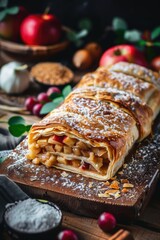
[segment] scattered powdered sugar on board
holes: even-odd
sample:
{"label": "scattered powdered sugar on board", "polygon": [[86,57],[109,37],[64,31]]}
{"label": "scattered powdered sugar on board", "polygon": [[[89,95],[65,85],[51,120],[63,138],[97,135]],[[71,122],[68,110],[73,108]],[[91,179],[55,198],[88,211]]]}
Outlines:
{"label": "scattered powdered sugar on board", "polygon": [[[153,135],[147,138],[141,143],[137,143],[131,151],[126,158],[127,167],[122,168],[118,171],[117,176],[117,180],[120,182],[121,179],[128,179],[130,183],[134,185],[134,188],[129,189],[126,193],[122,192],[120,197],[116,199],[112,196],[111,199],[99,198],[98,194],[102,193],[109,189],[105,182],[87,178],[79,174],[75,174],[70,172],[64,173],[64,171],[53,168],[47,168],[42,165],[35,165],[30,162],[25,156],[27,152],[27,141],[25,140],[22,144],[17,147],[17,149],[10,154],[12,161],[7,168],[8,176],[12,175],[17,175],[20,182],[25,178],[27,178],[27,183],[28,185],[33,185],[32,182],[36,182],[42,189],[44,185],[45,193],[48,190],[55,192],[59,189],[63,189],[62,192],[64,194],[75,194],[75,191],[77,197],[90,199],[94,198],[98,201],[107,201],[107,203],[118,204],[125,204],[131,200],[132,202],[136,202],[139,196],[139,191],[143,192],[150,182],[158,168],[160,164],[160,124],[155,124],[156,127]],[[122,184],[120,184],[120,189],[122,189]],[[47,183],[47,189],[45,188]]]}
{"label": "scattered powdered sugar on board", "polygon": [[20,201],[14,205],[10,206],[10,204],[5,214],[5,219],[9,226],[19,231],[28,232],[28,233],[41,232],[48,230],[56,226],[57,226],[61,219],[61,215],[60,215],[58,210],[52,206],[46,203],[41,203],[34,199],[28,199],[21,201]]}

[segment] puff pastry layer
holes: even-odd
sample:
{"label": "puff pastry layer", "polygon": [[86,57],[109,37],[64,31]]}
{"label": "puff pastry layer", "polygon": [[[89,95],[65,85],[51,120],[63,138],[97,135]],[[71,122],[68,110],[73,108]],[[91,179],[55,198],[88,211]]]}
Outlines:
{"label": "puff pastry layer", "polygon": [[153,120],[159,111],[160,99],[159,91],[157,87],[154,83],[145,81],[139,78],[126,74],[103,68],[99,68],[93,73],[86,74],[74,90],[69,95],[65,100],[63,104],[49,114],[38,123],[34,124],[31,129],[28,136],[28,143],[29,151],[27,158],[36,164],[43,164],[47,167],[53,167],[64,170],[69,171],[100,180],[106,180],[111,178],[123,164],[126,156],[129,152],[137,140],[141,140],[150,134]]}

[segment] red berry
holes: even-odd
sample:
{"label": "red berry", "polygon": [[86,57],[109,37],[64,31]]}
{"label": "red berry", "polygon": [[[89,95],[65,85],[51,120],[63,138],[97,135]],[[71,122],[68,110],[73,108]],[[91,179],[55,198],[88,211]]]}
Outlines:
{"label": "red berry", "polygon": [[49,97],[48,96],[45,92],[40,93],[37,97],[37,100],[41,103],[45,103],[50,101]]}
{"label": "red berry", "polygon": [[115,217],[111,214],[107,212],[105,212],[101,214],[98,219],[98,224],[100,228],[104,231],[109,232],[114,229],[116,225],[116,221]]}
{"label": "red berry", "polygon": [[32,111],[33,108],[36,103],[37,105],[37,101],[35,97],[28,97],[25,101],[25,107],[28,111]]}
{"label": "red berry", "polygon": [[61,90],[59,88],[55,87],[50,87],[49,89],[48,87],[47,94],[49,96],[54,93],[61,93]]}
{"label": "red berry", "polygon": [[78,238],[76,234],[71,230],[64,230],[60,232],[57,237],[57,240],[78,240]]}
{"label": "red berry", "polygon": [[43,116],[40,114],[41,109],[43,105],[41,103],[37,103],[36,106],[35,104],[32,110],[32,113],[35,115],[41,117],[39,116]]}

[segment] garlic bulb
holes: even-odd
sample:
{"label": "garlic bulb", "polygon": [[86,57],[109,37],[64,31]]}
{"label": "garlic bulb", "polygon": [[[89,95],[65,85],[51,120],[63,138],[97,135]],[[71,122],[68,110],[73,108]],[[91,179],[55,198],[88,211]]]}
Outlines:
{"label": "garlic bulb", "polygon": [[27,70],[28,66],[26,65],[22,65],[21,63],[17,62],[13,61],[15,62],[6,63],[8,64],[3,65],[0,71],[0,86],[2,90],[9,94],[16,94],[24,92],[28,87],[29,85],[29,71]]}

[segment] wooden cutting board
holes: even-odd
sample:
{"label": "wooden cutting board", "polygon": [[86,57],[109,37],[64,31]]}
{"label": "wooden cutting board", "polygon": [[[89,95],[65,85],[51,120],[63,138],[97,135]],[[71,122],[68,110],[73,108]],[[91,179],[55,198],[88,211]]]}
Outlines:
{"label": "wooden cutting board", "polygon": [[47,168],[41,164],[37,166],[30,163],[25,156],[27,152],[27,138],[14,150],[10,154],[7,159],[0,166],[0,174],[4,174],[17,183],[18,183],[27,194],[33,197],[42,198],[54,201],[56,203],[62,208],[81,215],[97,218],[101,212],[108,211],[114,214],[117,218],[119,222],[131,221],[140,215],[147,204],[155,188],[159,176],[160,156],[160,125],[157,120],[154,129],[153,134],[147,138],[141,143],[136,144],[134,148],[126,158],[126,163],[123,167],[117,174],[117,179],[119,182],[123,179],[128,179],[130,183],[134,185],[134,188],[129,188],[127,193],[121,192],[123,183],[120,183],[120,197],[116,198],[110,195],[110,198],[104,197],[99,197],[99,193],[103,193],[110,188],[103,182],[88,178],[87,178],[77,174],[66,172],[52,168]]}

